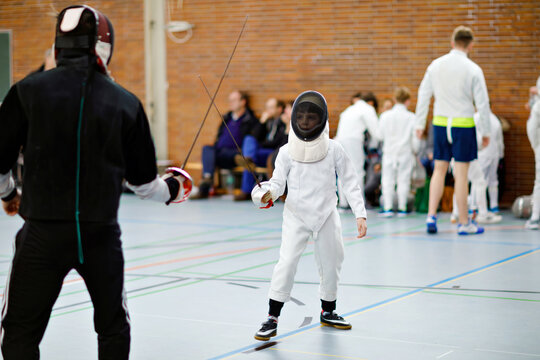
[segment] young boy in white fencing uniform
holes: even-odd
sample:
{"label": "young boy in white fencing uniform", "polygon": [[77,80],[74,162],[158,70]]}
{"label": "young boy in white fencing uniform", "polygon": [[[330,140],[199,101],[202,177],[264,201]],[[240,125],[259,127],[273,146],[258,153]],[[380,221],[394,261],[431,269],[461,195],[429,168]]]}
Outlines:
{"label": "young boy in white fencing uniform", "polygon": [[266,341],[277,334],[277,321],[284,303],[289,300],[298,262],[310,238],[314,241],[315,258],[319,269],[322,310],[320,317],[321,324],[341,329],[350,329],[352,325],[335,312],[339,275],[344,255],[344,249],[341,230],[341,223],[337,209],[336,182],[336,173],[343,185],[343,190],[356,218],[359,238],[366,235],[366,211],[357,172],[342,146],[329,138],[329,132],[326,100],[319,92],[307,91],[299,95],[293,105],[288,143],[280,148],[272,178],[253,189],[252,194],[253,202],[258,205],[266,204],[282,195],[287,184],[288,194],[283,211],[282,241],[279,260],[273,271],[269,294],[269,316],[255,335],[255,339]]}
{"label": "young boy in white fencing uniform", "polygon": [[381,114],[378,135],[379,133],[379,139],[383,141],[382,154],[382,181],[383,210],[380,215],[384,217],[390,217],[394,215],[392,210],[394,199],[396,192],[395,188],[397,182],[398,216],[407,216],[407,200],[410,190],[412,172],[415,162],[414,152],[418,150],[419,142],[415,135],[415,114],[407,110],[410,103],[410,91],[405,87],[400,87],[395,90],[394,95],[396,103],[392,109]]}
{"label": "young boy in white fencing uniform", "polygon": [[[372,137],[376,137],[378,118],[375,108],[362,99],[358,99],[355,103],[351,105],[341,113],[336,135],[334,139],[342,145],[352,162],[354,167],[358,174],[362,191],[364,188],[364,182],[365,172],[364,168],[365,162],[365,157],[364,146],[365,138],[364,134],[367,129]],[[339,207],[344,209],[349,207],[347,199],[342,190],[342,186],[338,182]]]}
{"label": "young boy in white fencing uniform", "polygon": [[[500,160],[504,157],[504,145],[502,127],[500,121],[494,114],[490,112],[490,125],[491,131],[489,144],[484,148],[478,150],[478,162],[484,174],[488,191],[490,203],[490,213],[499,213],[498,198],[498,194],[499,190],[498,185],[498,176],[497,171]],[[475,113],[474,118],[476,124],[479,124],[479,113]],[[477,131],[477,139],[480,139],[481,136],[479,131]]]}
{"label": "young boy in white fencing uniform", "polygon": [[[531,111],[530,117],[527,122],[527,134],[535,155],[535,179],[533,191],[532,206],[532,213],[530,218],[526,223],[525,228],[533,230],[539,230],[540,210],[540,96],[536,93]],[[540,89],[540,76],[537,81],[537,89]]]}

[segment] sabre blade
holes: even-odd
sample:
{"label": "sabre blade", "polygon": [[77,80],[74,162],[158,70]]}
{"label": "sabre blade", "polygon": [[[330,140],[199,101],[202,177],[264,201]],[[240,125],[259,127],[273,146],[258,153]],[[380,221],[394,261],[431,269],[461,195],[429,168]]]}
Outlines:
{"label": "sabre blade", "polygon": [[234,55],[241,37],[243,33],[249,17],[249,15],[247,15],[244,22],[241,30],[239,34],[232,52],[230,56],[224,71],[221,77],[215,92],[211,98],[211,102],[208,107],[202,122],[191,145],[187,155],[181,167],[183,169],[184,169],[193,150],[195,144],[198,138],[206,120],[211,108],[215,98],[219,90]]}
{"label": "sabre blade", "polygon": [[[242,157],[248,169],[248,170],[253,177],[256,183],[259,187],[261,187],[260,182],[257,177],[254,171],[252,170],[250,165],[247,161],[241,149],[233,135],[229,127],[217,106],[217,105],[212,97],[211,103],[212,104],[219,115],[235,146],[239,153]],[[210,97],[211,95],[208,89],[201,76],[199,74],[199,78],[208,96]]]}

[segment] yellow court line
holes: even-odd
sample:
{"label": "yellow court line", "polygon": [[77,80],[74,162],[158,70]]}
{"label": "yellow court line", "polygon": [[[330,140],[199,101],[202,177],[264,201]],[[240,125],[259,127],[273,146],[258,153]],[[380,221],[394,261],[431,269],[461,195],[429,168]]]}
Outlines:
{"label": "yellow court line", "polygon": [[308,352],[295,350],[287,349],[281,349],[272,347],[267,349],[270,349],[268,350],[281,351],[295,353],[310,355],[314,355],[321,356],[338,358],[345,359],[366,360],[368,360],[366,358],[362,358],[346,356],[328,354],[320,353]]}

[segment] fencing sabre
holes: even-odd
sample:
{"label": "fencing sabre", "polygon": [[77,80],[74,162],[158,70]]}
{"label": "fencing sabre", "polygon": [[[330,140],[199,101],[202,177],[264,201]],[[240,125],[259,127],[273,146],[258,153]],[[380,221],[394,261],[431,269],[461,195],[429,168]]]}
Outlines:
{"label": "fencing sabre", "polygon": [[[261,184],[256,175],[250,164],[246,159],[240,147],[236,141],[225,120],[214,101],[214,99],[211,100],[211,106],[212,104],[219,115],[233,142],[242,157],[247,168],[250,173],[253,177],[257,185],[261,188]],[[211,97],[211,95],[203,80],[199,74],[199,78],[208,96]],[[274,205],[271,199],[267,204],[267,205],[260,208],[268,208]]]}
{"label": "fencing sabre", "polygon": [[183,170],[187,164],[189,158],[202,129],[209,113],[215,98],[219,90],[223,80],[226,75],[228,69],[237,47],[241,37],[244,31],[249,15],[247,15],[244,22],[241,30],[239,34],[232,52],[230,56],[224,71],[221,77],[213,96],[211,96],[211,101],[207,109],[204,117],[197,132],[189,150],[185,159],[181,167]]}

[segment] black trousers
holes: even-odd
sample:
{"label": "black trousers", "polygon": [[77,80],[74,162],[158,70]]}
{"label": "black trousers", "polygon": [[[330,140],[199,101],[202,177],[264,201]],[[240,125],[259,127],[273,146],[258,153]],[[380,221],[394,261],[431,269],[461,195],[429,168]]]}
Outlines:
{"label": "black trousers", "polygon": [[16,247],[10,276],[5,291],[2,308],[2,338],[1,349],[5,360],[30,360],[39,359],[39,346],[48,323],[53,306],[60,292],[64,278],[71,269],[76,269],[84,280],[94,307],[94,326],[98,336],[98,351],[100,360],[111,359],[128,359],[130,346],[130,322],[125,300],[124,283],[124,261],[118,224],[81,223],[81,230],[84,259],[82,266],[78,261],[76,227],[74,222],[27,221],[17,235],[15,242]]}

